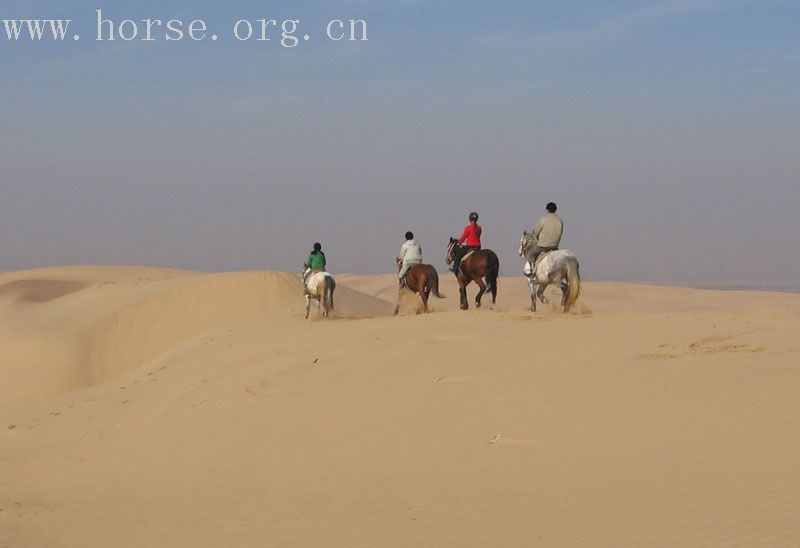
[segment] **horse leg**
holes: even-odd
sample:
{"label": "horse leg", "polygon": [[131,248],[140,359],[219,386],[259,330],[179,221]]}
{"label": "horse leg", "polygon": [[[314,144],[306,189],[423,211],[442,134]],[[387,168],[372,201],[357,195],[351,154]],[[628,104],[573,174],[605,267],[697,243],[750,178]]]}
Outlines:
{"label": "horse leg", "polygon": [[429,290],[427,287],[423,287],[419,292],[423,305],[423,312],[427,314],[429,310],[428,307]]}
{"label": "horse leg", "polygon": [[305,319],[309,319],[310,305],[311,298],[309,294],[306,294],[305,297],[306,304],[305,315]]}
{"label": "horse leg", "polygon": [[544,292],[548,284],[544,283],[545,284],[540,284],[537,293],[537,295],[543,304],[549,304],[549,300],[544,294]]}
{"label": "horse leg", "polygon": [[466,284],[460,276],[458,279],[459,284],[460,300],[460,306],[461,310],[465,310],[469,309],[468,304],[466,286]]}
{"label": "horse leg", "polygon": [[476,307],[479,308],[481,307],[481,299],[486,290],[487,286],[482,279],[477,279],[476,282],[479,288],[479,292],[476,296]]}
{"label": "horse leg", "polygon": [[323,300],[323,296],[321,296],[317,299],[318,307],[318,316],[322,317],[321,316],[323,315],[322,308]]}
{"label": "horse leg", "polygon": [[396,307],[394,312],[394,316],[399,314],[399,310],[401,298],[402,296],[403,288],[401,285],[398,290],[398,294]]}
{"label": "horse leg", "polygon": [[561,307],[562,312],[566,312],[566,307],[568,295],[569,287],[568,283],[562,281],[560,287],[562,292]]}
{"label": "horse leg", "polygon": [[536,282],[534,277],[529,277],[528,281],[529,285],[531,304],[530,311],[536,313],[536,297],[537,287]]}

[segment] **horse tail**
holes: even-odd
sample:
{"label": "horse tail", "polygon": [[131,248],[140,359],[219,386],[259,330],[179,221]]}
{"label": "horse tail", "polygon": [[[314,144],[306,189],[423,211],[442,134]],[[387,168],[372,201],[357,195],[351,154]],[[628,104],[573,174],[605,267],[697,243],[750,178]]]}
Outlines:
{"label": "horse tail", "polygon": [[429,268],[428,285],[429,288],[436,297],[441,299],[447,297],[439,292],[439,278],[438,273],[434,267],[430,266]]}
{"label": "horse tail", "polygon": [[565,312],[570,310],[577,300],[581,291],[581,280],[579,270],[579,264],[577,260],[573,258],[568,260],[566,266],[566,278],[568,286],[568,292],[565,307]]}
{"label": "horse tail", "polygon": [[324,300],[324,307],[332,311],[334,308],[333,294],[335,289],[335,282],[332,276],[329,275],[325,277]]}
{"label": "horse tail", "polygon": [[496,294],[499,274],[499,259],[493,251],[489,251],[487,258],[487,267],[485,275],[487,284],[487,288],[492,294]]}

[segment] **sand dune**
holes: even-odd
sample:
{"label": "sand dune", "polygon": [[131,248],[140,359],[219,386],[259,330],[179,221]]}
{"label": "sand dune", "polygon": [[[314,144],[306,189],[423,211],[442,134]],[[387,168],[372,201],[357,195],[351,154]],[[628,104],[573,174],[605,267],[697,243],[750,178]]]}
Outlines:
{"label": "sand dune", "polygon": [[498,306],[460,313],[453,279],[443,273],[444,300],[433,300],[433,314],[416,316],[417,300],[404,295],[402,316],[390,317],[397,294],[394,276],[339,276],[336,319],[304,321],[300,281],[293,274],[265,272],[206,274],[139,267],[75,267],[0,274],[0,547],[397,546],[708,546],[797,545],[800,541],[800,368],[800,295],[757,292],[727,292],[612,284],[587,284],[577,314],[562,315],[545,306],[535,317],[527,312],[527,289],[522,279],[501,278]]}
{"label": "sand dune", "polygon": [[[257,318],[283,322],[288,318],[299,317],[298,296],[303,287],[296,276],[286,273],[242,273],[201,275],[157,270],[134,273],[105,269],[101,272],[74,269],[59,277],[41,276],[41,272],[27,273],[9,281],[0,280],[0,310],[4,310],[7,322],[0,330],[0,344],[7,349],[0,375],[0,401],[56,394],[108,381],[139,367],[198,335]],[[340,317],[367,317],[391,314],[391,306],[377,299],[341,287],[337,295]]]}

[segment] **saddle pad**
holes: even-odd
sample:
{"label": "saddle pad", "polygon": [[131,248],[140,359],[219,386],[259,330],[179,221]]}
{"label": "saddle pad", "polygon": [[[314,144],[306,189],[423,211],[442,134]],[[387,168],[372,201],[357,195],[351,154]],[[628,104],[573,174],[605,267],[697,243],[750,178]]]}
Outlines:
{"label": "saddle pad", "polygon": [[537,265],[542,262],[545,258],[555,250],[545,250],[540,253],[536,260],[536,265]]}

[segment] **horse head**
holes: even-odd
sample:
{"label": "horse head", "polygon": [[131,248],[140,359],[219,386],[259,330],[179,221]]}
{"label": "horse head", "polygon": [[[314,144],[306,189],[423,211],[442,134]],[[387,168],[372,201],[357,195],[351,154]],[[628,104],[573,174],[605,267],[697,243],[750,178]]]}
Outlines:
{"label": "horse head", "polygon": [[521,238],[518,252],[521,257],[526,257],[529,250],[537,243],[536,239],[533,234],[525,230]]}
{"label": "horse head", "polygon": [[458,240],[450,236],[447,248],[445,261],[448,265],[452,264],[454,259],[455,251],[458,245]]}

